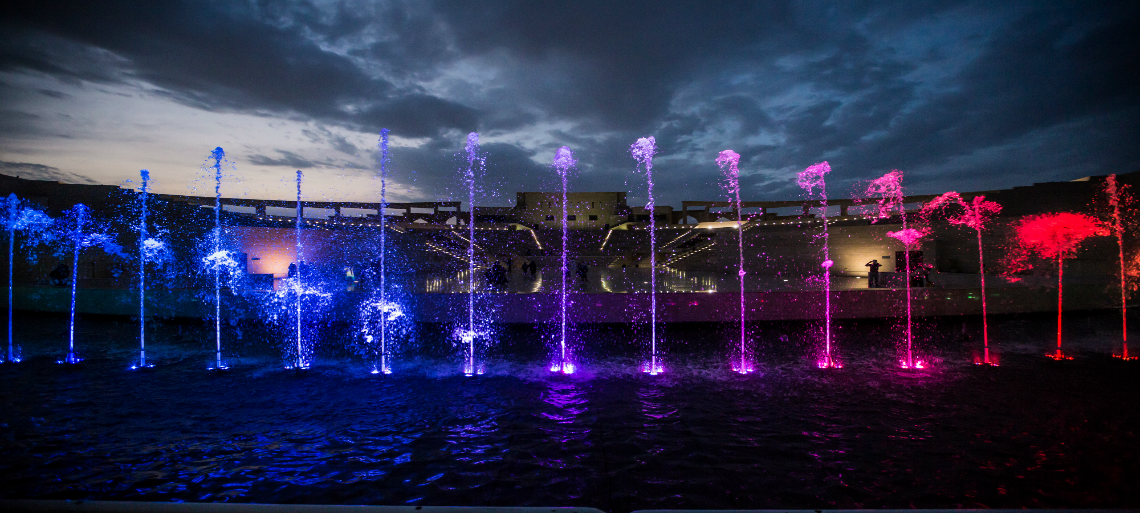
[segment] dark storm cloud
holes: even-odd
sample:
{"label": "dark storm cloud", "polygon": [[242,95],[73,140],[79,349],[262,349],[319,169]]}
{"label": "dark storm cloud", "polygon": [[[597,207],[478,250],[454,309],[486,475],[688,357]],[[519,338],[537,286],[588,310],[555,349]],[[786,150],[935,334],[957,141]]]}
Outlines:
{"label": "dark storm cloud", "polygon": [[[10,11],[4,17],[26,33],[0,55],[0,69],[29,69],[55,76],[104,81],[142,78],[164,88],[167,95],[194,107],[213,110],[293,112],[319,119],[354,124],[375,132],[384,124],[407,126],[426,134],[434,134],[431,123],[422,121],[425,114],[444,127],[473,124],[460,106],[414,91],[400,91],[384,79],[368,75],[347,57],[324,49],[306,36],[302,26],[277,26],[257,13],[226,4],[146,1],[81,4],[46,2]],[[101,49],[123,61],[97,66],[98,73],[79,65],[90,60],[73,54],[61,56],[42,50],[42,40],[61,38],[79,43],[72,46]],[[352,109],[361,105],[374,105],[367,115],[359,116]],[[375,115],[377,110],[389,117]]]}
{"label": "dark storm cloud", "polygon": [[[929,167],[930,173],[911,177],[911,181],[933,192],[956,175],[966,178],[995,172],[1014,173],[1041,181],[1074,178],[1055,168],[1056,154],[1038,156],[1002,169],[948,169],[939,165],[979,149],[1000,147],[1038,131],[1095,118],[1115,124],[1109,115],[1121,109],[1135,111],[1140,104],[1137,87],[1140,61],[1135,35],[1140,33],[1140,18],[1132,13],[1072,39],[1073,22],[1061,16],[1029,15],[996,33],[984,54],[958,76],[958,91],[931,99],[906,115],[895,114],[896,124],[883,136],[864,143],[849,139],[822,146],[849,148],[845,159],[869,169],[881,170]],[[1134,123],[1119,125],[1126,130],[1111,137],[1123,140],[1137,136]],[[1067,147],[1082,136],[1075,132],[1054,142]],[[881,108],[898,109],[902,106],[881,98],[872,104]],[[841,124],[849,134],[859,134],[857,122]],[[1127,150],[1135,167],[1136,150]],[[898,94],[906,94],[905,86],[898,86]],[[1101,174],[1114,171],[1102,168]]]}
{"label": "dark storm cloud", "polygon": [[41,89],[36,91],[45,96],[57,99],[61,99],[66,98],[71,96],[67,94],[59,91],[45,89]]}
{"label": "dark storm cloud", "polygon": [[322,127],[318,127],[313,129],[305,129],[300,132],[312,142],[318,144],[325,144],[337,151],[346,155],[353,156],[357,156],[361,151],[343,136],[333,133],[327,129]]}
{"label": "dark storm cloud", "polygon": [[56,167],[34,163],[28,163],[0,161],[0,174],[12,176],[17,176],[28,179],[60,181],[66,183],[75,183],[98,184],[99,182],[83,175],[65,172]]}
{"label": "dark storm cloud", "polygon": [[[300,119],[374,133],[386,126],[397,137],[418,139],[417,146],[396,148],[394,159],[427,197],[452,194],[463,136],[474,130],[503,143],[487,144],[489,185],[510,191],[495,201],[509,205],[514,190],[551,186],[550,156],[560,144],[570,145],[580,161],[573,186],[580,190],[627,190],[643,198],[645,181],[637,176],[627,148],[638,136],[655,135],[660,149],[656,171],[660,202],[721,196],[715,153],[730,147],[741,154],[742,183],[749,199],[788,199],[800,196],[791,174],[824,159],[833,163],[832,194],[846,194],[856,182],[899,167],[908,173],[908,184],[915,193],[992,188],[1136,169],[1140,97],[1140,8],[1126,3],[979,3],[948,1],[891,3],[727,2],[519,2],[341,2],[267,1],[250,4],[178,2],[38,3],[4,12],[0,71],[42,73],[73,82],[152,82],[171,98],[197,108]],[[254,155],[254,164],[303,168],[325,165],[278,147],[277,156]],[[337,154],[360,155],[363,150],[326,129],[304,134]]]}
{"label": "dark storm cloud", "polygon": [[454,30],[458,46],[473,54],[504,48],[526,62],[563,58],[577,73],[569,74],[558,89],[536,90],[528,94],[538,96],[551,113],[573,117],[588,116],[597,119],[605,129],[641,130],[667,112],[669,100],[678,84],[689,79],[688,73],[695,68],[736,60],[729,56],[763,51],[766,42],[779,39],[790,20],[790,9],[785,2],[616,2],[602,0],[555,3],[516,1],[485,3],[449,3],[439,11]]}
{"label": "dark storm cloud", "polygon": [[433,96],[416,94],[409,95],[384,105],[376,107],[358,117],[370,126],[389,128],[395,132],[408,137],[425,137],[437,135],[441,130],[456,129],[466,132],[475,130],[478,124],[476,112],[472,109],[457,103],[440,99]]}
{"label": "dark storm cloud", "polygon": [[353,167],[330,159],[326,159],[318,161],[307,159],[291,151],[278,149],[274,151],[280,155],[279,159],[259,154],[252,155],[248,158],[248,162],[255,165],[279,167],[284,167],[292,169],[333,168]]}

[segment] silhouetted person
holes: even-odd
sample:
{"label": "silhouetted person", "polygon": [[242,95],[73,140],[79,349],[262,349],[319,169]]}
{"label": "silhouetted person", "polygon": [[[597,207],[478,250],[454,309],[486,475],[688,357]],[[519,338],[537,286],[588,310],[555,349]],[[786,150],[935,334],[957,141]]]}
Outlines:
{"label": "silhouetted person", "polygon": [[496,261],[494,265],[488,270],[488,281],[494,286],[499,287],[505,285],[508,281],[506,270],[499,261]]}
{"label": "silhouetted person", "polygon": [[577,273],[582,284],[587,283],[589,269],[587,264],[584,262],[578,262],[577,267]]}
{"label": "silhouetted person", "polygon": [[530,263],[530,273],[532,277],[536,277],[537,273],[537,261],[533,259]]}
{"label": "silhouetted person", "polygon": [[290,263],[289,267],[288,268],[287,278],[293,278],[297,276],[297,264],[295,263]]}
{"label": "silhouetted person", "polygon": [[70,269],[65,263],[59,263],[49,274],[49,278],[51,279],[54,286],[64,286],[68,284],[70,273]]}
{"label": "silhouetted person", "polygon": [[882,265],[875,259],[873,259],[865,265],[870,268],[868,275],[868,288],[877,288],[880,286],[879,275],[879,269]]}
{"label": "silhouetted person", "polygon": [[915,280],[912,286],[925,287],[929,285],[929,274],[933,268],[933,265],[923,263],[917,265]]}

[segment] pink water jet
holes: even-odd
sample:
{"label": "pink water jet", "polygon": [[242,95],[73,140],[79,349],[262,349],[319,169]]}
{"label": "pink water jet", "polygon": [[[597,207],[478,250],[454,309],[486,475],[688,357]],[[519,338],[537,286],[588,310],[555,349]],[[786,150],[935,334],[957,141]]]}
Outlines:
{"label": "pink water jet", "polygon": [[909,256],[920,240],[929,233],[928,229],[905,228],[901,230],[887,233],[888,236],[896,239],[903,243],[905,248],[906,284],[907,326],[906,332],[907,348],[907,358],[903,368],[911,368],[920,369],[924,368],[921,361],[914,363],[912,347],[913,343],[912,298],[911,269]]}
{"label": "pink water jet", "polygon": [[1057,329],[1057,347],[1055,352],[1046,355],[1056,360],[1073,359],[1062,351],[1063,272],[1064,259],[1073,257],[1083,241],[1089,237],[1097,235],[1108,235],[1108,231],[1096,218],[1083,214],[1063,212],[1029,216],[1022,219],[1015,226],[1018,245],[1010,257],[1010,263],[1007,273],[1012,274],[1029,268],[1028,258],[1031,252],[1056,263],[1058,271]]}
{"label": "pink water jet", "polygon": [[1120,212],[1122,204],[1131,205],[1131,196],[1126,192],[1127,185],[1118,185],[1116,174],[1110,174],[1106,180],[1105,192],[1108,198],[1109,204],[1112,208],[1112,231],[1117,240],[1119,256],[1119,273],[1122,314],[1122,354],[1113,356],[1126,360],[1137,360],[1135,356],[1129,356],[1127,341],[1127,309],[1126,302],[1127,296],[1126,275],[1127,277],[1123,240],[1124,230]]}
{"label": "pink water jet", "polygon": [[985,200],[985,196],[975,196],[970,202],[966,202],[957,192],[947,192],[928,203],[922,208],[921,215],[928,220],[932,214],[939,209],[953,205],[957,205],[962,208],[960,212],[948,218],[952,224],[963,225],[972,228],[976,231],[979,256],[979,269],[982,305],[984,353],[980,364],[997,366],[996,360],[991,359],[989,348],[985,272],[983,253],[982,232],[987,222],[1001,212],[1001,205],[995,202]]}
{"label": "pink water jet", "polygon": [[830,269],[834,263],[830,258],[829,249],[829,230],[827,220],[827,197],[825,177],[831,170],[828,162],[824,161],[808,167],[797,175],[797,184],[806,191],[810,199],[818,187],[821,204],[820,212],[823,228],[822,235],[824,242],[823,246],[824,258],[821,264],[825,285],[825,306],[824,310],[825,322],[825,341],[824,354],[816,364],[821,369],[842,367],[841,363],[834,359],[832,353],[831,290]]}
{"label": "pink water jet", "polygon": [[735,208],[737,215],[737,224],[739,259],[738,268],[739,285],[740,337],[739,344],[740,355],[739,364],[734,366],[735,370],[743,375],[751,372],[755,369],[748,361],[745,320],[745,288],[744,281],[746,273],[744,266],[743,237],[742,208],[740,193],[739,171],[738,167],[740,155],[732,150],[721,151],[715,161],[725,175],[725,187],[729,195],[730,202],[735,200]]}
{"label": "pink water jet", "polygon": [[646,206],[650,223],[649,231],[650,239],[650,280],[651,288],[650,292],[651,304],[651,360],[642,370],[654,376],[663,371],[657,356],[656,315],[656,234],[654,184],[652,174],[653,157],[657,150],[654,137],[650,137],[640,138],[630,147],[631,154],[638,163],[638,170],[644,164],[647,180],[647,191],[648,201]]}
{"label": "pink water jet", "polygon": [[567,258],[568,231],[567,220],[568,216],[567,205],[568,175],[576,163],[570,148],[563,146],[556,151],[553,164],[561,179],[562,191],[562,225],[561,278],[561,296],[560,300],[561,316],[560,352],[558,363],[550,369],[555,372],[561,372],[571,375],[574,371],[574,367],[567,359],[566,341],[567,325],[567,275],[568,271]]}
{"label": "pink water jet", "polygon": [[895,232],[888,232],[888,236],[900,240],[905,246],[905,265],[907,324],[906,332],[907,352],[905,361],[901,362],[901,367],[919,369],[924,368],[921,361],[916,363],[913,358],[913,325],[910,254],[912,247],[929,231],[909,228],[904,203],[904,195],[902,185],[903,173],[898,170],[893,170],[881,177],[872,181],[866,190],[866,197],[878,197],[878,210],[875,221],[892,217],[896,209],[901,217],[903,229]]}

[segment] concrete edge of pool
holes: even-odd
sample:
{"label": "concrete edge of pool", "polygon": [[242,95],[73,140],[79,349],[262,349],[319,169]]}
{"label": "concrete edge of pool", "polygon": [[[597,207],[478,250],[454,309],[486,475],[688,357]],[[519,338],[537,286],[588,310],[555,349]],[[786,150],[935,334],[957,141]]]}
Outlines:
{"label": "concrete edge of pool", "polygon": [[127,512],[132,513],[281,513],[289,512],[310,513],[495,513],[499,512],[522,513],[604,513],[598,509],[582,507],[473,507],[451,506],[381,506],[359,505],[313,505],[291,504],[159,502],[135,501],[45,500],[0,500],[0,511],[7,513],[49,513],[78,512],[111,513]]}
{"label": "concrete edge of pool", "polygon": [[[529,513],[605,513],[601,510],[587,507],[513,507],[415,506],[325,505],[225,503],[188,503],[128,501],[50,500],[0,500],[0,510],[9,513],[54,513],[58,512],[137,513],[280,513],[289,512],[312,513]],[[825,511],[836,513],[871,511],[878,513],[918,513],[982,511],[993,513],[1059,512],[1063,511],[1089,513],[1136,511],[1140,509],[877,509],[873,510],[839,509],[740,509],[733,510],[662,509],[658,510],[636,510],[631,513],[681,513],[704,512],[731,513],[818,513]]]}

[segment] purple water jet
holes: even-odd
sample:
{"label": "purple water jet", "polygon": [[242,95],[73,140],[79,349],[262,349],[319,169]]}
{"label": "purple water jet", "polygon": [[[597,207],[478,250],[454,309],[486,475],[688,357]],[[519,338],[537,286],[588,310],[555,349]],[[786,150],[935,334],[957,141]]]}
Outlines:
{"label": "purple water jet", "polygon": [[732,150],[724,150],[719,153],[716,162],[725,175],[727,189],[730,201],[735,200],[735,208],[737,215],[738,252],[739,304],[740,317],[739,322],[739,344],[740,358],[735,370],[743,375],[751,372],[755,369],[748,358],[745,318],[745,288],[744,281],[746,273],[744,266],[742,208],[740,193],[739,171],[738,167],[740,155]]}
{"label": "purple water jet", "polygon": [[828,162],[824,161],[810,166],[797,175],[797,184],[806,191],[810,200],[817,188],[821,203],[820,215],[822,222],[823,249],[824,253],[821,264],[825,286],[824,305],[825,326],[824,353],[822,357],[817,363],[818,368],[841,368],[842,366],[832,355],[831,289],[830,270],[834,263],[830,258],[829,237],[829,229],[827,219],[828,200],[825,177],[831,170]]}
{"label": "purple water jet", "polygon": [[921,211],[921,215],[928,219],[933,212],[945,206],[956,204],[962,208],[962,212],[949,218],[952,224],[967,226],[976,230],[979,259],[979,269],[982,305],[983,333],[984,350],[982,359],[980,363],[984,365],[997,365],[996,361],[991,359],[989,347],[985,273],[982,239],[982,233],[986,223],[1001,211],[1001,207],[998,203],[985,200],[984,196],[976,196],[969,202],[964,201],[957,192],[947,192],[926,204]]}
{"label": "purple water jet", "polygon": [[468,135],[465,147],[467,158],[467,166],[464,174],[468,192],[469,217],[468,222],[468,249],[467,253],[469,285],[468,292],[468,318],[467,329],[458,333],[458,337],[467,347],[467,357],[464,372],[468,377],[478,373],[475,360],[475,340],[482,334],[476,331],[474,317],[475,281],[475,216],[474,211],[476,163],[482,164],[479,152],[479,134],[471,131]]}
{"label": "purple water jet", "polygon": [[567,294],[568,252],[567,199],[569,170],[577,164],[569,147],[563,146],[556,151],[553,164],[561,179],[562,191],[562,226],[561,271],[560,306],[561,312],[560,351],[558,363],[552,367],[552,371],[561,372],[565,374],[570,374],[574,372],[575,368],[569,361],[567,357],[566,341],[567,327],[567,311],[568,299]]}
{"label": "purple water jet", "polygon": [[656,300],[656,234],[655,211],[654,185],[652,173],[653,158],[657,150],[654,137],[650,137],[640,138],[630,147],[631,154],[638,163],[638,171],[644,165],[647,178],[647,191],[648,201],[646,206],[650,223],[649,231],[650,239],[650,295],[651,303],[650,307],[651,323],[651,359],[643,370],[653,376],[664,371],[658,360],[657,348],[656,319],[657,315]]}

